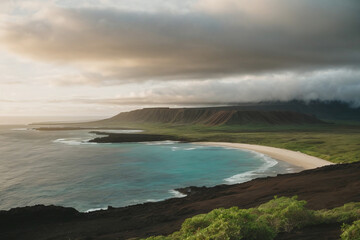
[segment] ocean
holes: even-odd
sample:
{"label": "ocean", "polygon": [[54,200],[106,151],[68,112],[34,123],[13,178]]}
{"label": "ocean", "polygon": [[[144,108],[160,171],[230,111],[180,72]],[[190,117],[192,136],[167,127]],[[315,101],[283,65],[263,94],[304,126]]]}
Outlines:
{"label": "ocean", "polygon": [[189,186],[213,186],[221,184],[232,184],[244,182],[259,177],[274,176],[280,173],[298,172],[300,168],[284,162],[278,161],[259,153],[243,150],[220,147],[205,146],[189,143],[182,143],[170,141],[141,143],[126,143],[106,144],[88,143],[87,141],[95,137],[89,130],[55,131],[38,131],[25,126],[5,126],[0,126],[0,210],[7,210],[11,208],[40,204],[73,207],[82,212],[106,208],[109,206],[118,207],[185,196],[174,189]]}

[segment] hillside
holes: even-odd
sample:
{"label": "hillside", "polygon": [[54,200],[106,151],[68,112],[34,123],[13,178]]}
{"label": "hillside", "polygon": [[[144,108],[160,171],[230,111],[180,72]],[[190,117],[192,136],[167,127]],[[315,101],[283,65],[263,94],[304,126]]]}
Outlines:
{"label": "hillside", "polygon": [[251,111],[289,111],[312,115],[313,115],[320,119],[325,120],[336,120],[347,121],[360,122],[360,107],[355,107],[348,103],[339,101],[327,101],[313,100],[308,102],[296,100],[290,101],[274,101],[254,103],[238,103],[231,106],[214,107],[210,109],[232,110]]}
{"label": "hillside", "polygon": [[210,126],[225,125],[229,125],[264,124],[274,125],[281,124],[313,124],[324,123],[313,116],[305,114],[288,111],[248,111],[227,109],[207,108],[145,108],[142,109],[121,113],[111,118],[99,122],[102,123],[116,122],[149,123],[158,123],[181,124],[201,124]]}

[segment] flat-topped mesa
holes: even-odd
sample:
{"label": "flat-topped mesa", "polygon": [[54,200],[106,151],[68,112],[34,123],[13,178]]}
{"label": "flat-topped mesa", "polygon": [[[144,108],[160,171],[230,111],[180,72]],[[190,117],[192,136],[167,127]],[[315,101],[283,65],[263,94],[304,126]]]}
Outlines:
{"label": "flat-topped mesa", "polygon": [[182,124],[201,124],[213,126],[222,125],[234,125],[257,124],[282,125],[289,124],[287,125],[296,124],[319,124],[324,122],[311,115],[288,111],[255,111],[231,110],[208,108],[145,108],[142,109],[121,113],[111,118],[104,120],[106,122],[126,122],[149,123],[159,123]]}

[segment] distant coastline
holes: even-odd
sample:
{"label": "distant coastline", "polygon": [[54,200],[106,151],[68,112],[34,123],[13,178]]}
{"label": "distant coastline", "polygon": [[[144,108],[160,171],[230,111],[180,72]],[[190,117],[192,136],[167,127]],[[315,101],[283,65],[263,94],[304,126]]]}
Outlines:
{"label": "distant coastline", "polygon": [[285,149],[278,148],[259,145],[247,144],[238,143],[220,142],[196,142],[196,144],[206,145],[211,146],[216,146],[236,148],[249,150],[259,152],[267,155],[275,159],[289,163],[293,165],[301,167],[305,169],[311,169],[325,166],[329,165],[333,165],[334,163],[315,157],[306,154]]}
{"label": "distant coastline", "polygon": [[98,131],[93,131],[89,133],[93,133],[102,136],[93,139],[88,142],[97,143],[120,143],[141,142],[161,141],[165,141],[169,140],[172,141],[185,142],[189,142],[189,140],[185,138],[173,136],[157,134],[152,134],[130,133],[113,133]]}

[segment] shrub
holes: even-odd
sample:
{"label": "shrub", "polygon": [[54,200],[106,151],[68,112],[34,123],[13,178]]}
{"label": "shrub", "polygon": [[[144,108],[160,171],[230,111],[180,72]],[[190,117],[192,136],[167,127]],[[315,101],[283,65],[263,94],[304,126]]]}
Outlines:
{"label": "shrub", "polygon": [[148,240],[168,240],[168,237],[162,236],[157,236],[155,237],[150,237],[146,239]]}
{"label": "shrub", "polygon": [[342,232],[341,239],[346,240],[359,240],[360,238],[360,220],[357,220],[359,221],[355,221],[352,225],[344,225],[342,228],[343,234]]}
{"label": "shrub", "polygon": [[[289,232],[296,228],[323,223],[349,223],[360,219],[360,203],[348,203],[343,206],[329,210],[325,210],[315,211],[305,208],[306,201],[299,201],[296,196],[291,198],[285,197],[276,197],[272,200],[255,208],[245,209],[241,209],[234,207],[227,209],[216,209],[206,214],[201,214],[185,220],[180,230],[166,237],[162,236],[148,238],[147,240],[238,240],[242,239],[251,240],[272,240],[280,232]],[[344,225],[343,230],[342,239],[351,240],[360,240],[360,221],[355,221],[352,226]]]}
{"label": "shrub", "polygon": [[314,211],[305,209],[306,201],[298,201],[296,196],[290,198],[284,197],[278,198],[276,197],[272,200],[266,203],[259,206],[258,209],[261,215],[259,218],[264,220],[268,222],[268,224],[278,232],[284,231],[289,232],[295,228],[300,228],[304,226],[309,225],[315,222],[314,217]]}
{"label": "shrub", "polygon": [[264,221],[257,221],[258,216],[252,213],[252,209],[246,210],[234,207],[229,209],[216,209],[207,214],[202,214],[185,220],[180,231],[173,234],[170,239],[187,239],[191,240],[204,239],[235,240],[240,239],[259,240],[257,239],[270,240],[274,238],[275,233],[271,227]]}
{"label": "shrub", "polygon": [[353,203],[348,203],[340,207],[335,208],[330,210],[321,210],[316,212],[316,216],[320,219],[318,220],[325,223],[331,223],[335,222],[344,223],[349,223],[354,221],[358,219],[360,219],[360,202],[355,202],[357,203],[351,202]]}

